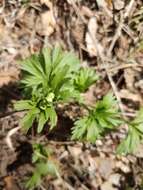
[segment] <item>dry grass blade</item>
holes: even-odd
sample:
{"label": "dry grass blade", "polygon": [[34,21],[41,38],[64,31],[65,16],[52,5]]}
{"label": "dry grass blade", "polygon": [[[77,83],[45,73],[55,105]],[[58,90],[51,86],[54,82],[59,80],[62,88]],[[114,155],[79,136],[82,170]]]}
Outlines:
{"label": "dry grass blade", "polygon": [[7,144],[8,147],[13,151],[14,151],[14,148],[11,137],[22,127],[16,127],[12,129],[11,129],[8,133],[5,140]]}

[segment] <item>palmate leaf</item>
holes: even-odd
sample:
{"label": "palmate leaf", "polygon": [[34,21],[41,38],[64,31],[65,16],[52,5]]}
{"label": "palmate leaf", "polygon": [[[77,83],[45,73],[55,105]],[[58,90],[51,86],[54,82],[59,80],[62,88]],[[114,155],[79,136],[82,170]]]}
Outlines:
{"label": "palmate leaf", "polygon": [[126,137],[121,143],[118,147],[117,149],[117,153],[120,154],[125,154],[125,155],[130,153],[134,153],[136,150],[138,146],[141,142],[143,138],[143,108],[141,108],[138,113],[136,117],[134,118],[136,119],[134,119],[128,123],[128,133]]}
{"label": "palmate leaf", "polygon": [[59,70],[59,69],[63,68],[68,65],[69,67],[68,74],[71,74],[73,72],[79,71],[78,70],[80,67],[79,60],[73,53],[69,52],[65,52],[64,54],[63,52],[63,55],[59,62],[58,61],[53,63],[53,74],[57,74]]}
{"label": "palmate leaf", "polygon": [[69,67],[67,64],[65,67],[60,69],[57,74],[56,73],[51,82],[52,89],[55,95],[57,95],[58,92],[61,87],[66,83],[67,83],[68,78],[67,74],[69,69]]}
{"label": "palmate leaf", "polygon": [[28,131],[29,129],[32,125],[34,121],[40,112],[41,111],[37,108],[32,108],[32,109],[28,111],[21,121],[21,125],[25,131]]}
{"label": "palmate leaf", "polygon": [[140,134],[138,132],[135,128],[132,128],[132,126],[129,126],[130,128],[126,138],[124,139],[118,147],[117,150],[117,154],[123,154],[125,155],[130,153],[134,153],[134,152],[138,146],[140,142],[141,138]]}
{"label": "palmate leaf", "polygon": [[33,55],[29,58],[25,59],[22,63],[22,70],[28,72],[26,73],[30,73],[32,75],[39,77],[39,78],[42,77],[43,72],[42,68],[39,63],[40,63],[38,57],[39,56],[35,54]]}
{"label": "palmate leaf", "polygon": [[119,114],[117,103],[114,96],[113,95],[109,93],[110,94],[108,94],[102,98],[104,99],[99,101],[98,101],[93,109],[91,114],[93,115],[94,119],[96,119],[99,124],[101,128],[107,128],[111,129],[116,127],[120,125],[122,122],[121,123],[120,112]]}
{"label": "palmate leaf", "polygon": [[70,139],[75,140],[83,140],[88,141],[93,143],[97,142],[96,141],[98,137],[99,139],[101,130],[95,120],[89,117],[85,116],[85,117],[78,120],[74,123],[74,127],[72,129],[72,138]]}
{"label": "palmate leaf", "polygon": [[141,108],[138,112],[138,113],[134,120],[130,122],[134,125],[138,125],[143,123],[143,108]]}
{"label": "palmate leaf", "polygon": [[56,68],[57,66],[61,61],[63,57],[63,53],[61,48],[60,48],[57,44],[55,48],[54,48],[52,52],[52,56],[53,68]]}
{"label": "palmate leaf", "polygon": [[52,105],[50,108],[49,106],[46,110],[46,114],[49,115],[50,126],[50,130],[51,130],[56,126],[57,122],[57,114],[54,107]]}
{"label": "palmate leaf", "polygon": [[45,113],[43,112],[45,111],[41,112],[40,111],[38,122],[37,132],[40,133],[42,131],[45,124],[48,120],[48,118],[47,118]]}
{"label": "palmate leaf", "polygon": [[77,139],[80,140],[84,139],[87,131],[88,125],[88,117],[83,117],[85,118],[82,118],[78,120],[74,123],[74,127],[72,129],[72,135],[71,139],[73,140]]}
{"label": "palmate leaf", "polygon": [[85,92],[90,86],[98,80],[98,78],[99,78],[94,70],[90,68],[81,68],[77,75],[76,76],[74,80],[74,82],[75,88],[81,92]]}
{"label": "palmate leaf", "polygon": [[30,87],[33,88],[35,87],[38,88],[36,87],[43,83],[43,79],[41,78],[39,78],[35,76],[30,75],[32,76],[28,76],[24,75],[26,76],[21,80],[21,84],[25,85],[26,87]]}
{"label": "palmate leaf", "polygon": [[[38,83],[37,86],[40,84],[44,83],[45,81],[45,74],[41,65],[41,63],[39,59],[38,55],[34,54],[36,55],[32,55],[31,57],[24,60],[21,65],[21,68],[23,72],[24,78],[25,79],[21,81],[24,85],[25,83],[28,84],[27,80],[29,79],[27,78],[31,79],[31,82],[34,83],[35,79]],[[32,85],[29,80],[29,86],[31,85],[32,88],[33,83]],[[34,84],[35,86],[36,84],[36,83]]]}
{"label": "palmate leaf", "polygon": [[87,134],[87,138],[86,138],[88,142],[95,143],[98,138],[100,138],[100,135],[102,131],[103,130],[99,128],[101,127],[97,124],[95,120],[91,120],[93,121],[90,121],[90,125],[88,127]]}
{"label": "palmate leaf", "polygon": [[63,87],[60,91],[57,97],[57,100],[60,102],[69,102],[73,100],[76,100],[74,101],[81,103],[79,102],[84,102],[84,100],[82,96],[80,95],[79,91],[76,90],[71,86],[72,87],[68,86],[69,87],[64,86]]}
{"label": "palmate leaf", "polygon": [[[121,124],[120,114],[118,111],[118,110],[115,99],[110,93],[103,98],[103,100],[98,101],[95,106],[90,110],[88,115],[82,119],[80,119],[77,121],[76,121],[74,126],[72,130],[72,139],[81,140],[86,140],[90,142],[95,143],[97,138],[101,137],[107,130],[113,130]],[[110,97],[111,97],[111,101],[107,102]]]}
{"label": "palmate leaf", "polygon": [[71,53],[65,52],[62,51],[60,47],[56,47],[52,49],[50,48],[45,48],[40,52],[42,53],[32,55],[31,57],[24,60],[21,65],[21,68],[23,72],[23,78],[20,82],[25,85],[26,88],[33,88],[37,90],[39,88],[48,89],[54,93],[56,97],[63,86],[64,86],[70,83],[73,87],[73,84],[69,81],[74,79],[73,78],[73,73],[77,72],[80,66],[78,58]]}
{"label": "palmate leaf", "polygon": [[112,112],[110,113],[115,113],[113,112],[117,113],[118,109],[117,101],[116,100],[112,93],[108,93],[108,94],[104,96],[102,101],[98,101],[96,104],[96,111],[98,112],[99,111],[100,113],[100,109],[102,111],[106,110],[105,111],[107,110]]}
{"label": "palmate leaf", "polygon": [[41,64],[42,67],[43,65],[43,69],[46,76],[45,79],[46,77],[47,83],[50,79],[50,75],[52,70],[52,62],[51,51],[53,51],[49,48],[44,48],[41,53],[40,55],[39,53],[39,57]]}
{"label": "palmate leaf", "polygon": [[32,109],[34,106],[32,101],[30,100],[19,100],[21,101],[17,101],[14,105],[14,109],[17,111],[26,110]]}
{"label": "palmate leaf", "polygon": [[57,122],[57,114],[54,107],[52,105],[48,105],[50,106],[48,107],[44,110],[39,113],[38,121],[38,125],[37,132],[40,133],[43,129],[44,126],[46,122],[49,122],[50,124],[50,130],[51,130],[56,126]]}
{"label": "palmate leaf", "polygon": [[[29,129],[30,125],[36,120],[38,124],[38,132],[41,132],[46,122],[50,122],[50,131],[56,126],[57,120],[57,115],[55,109],[56,104],[59,102],[75,101],[80,103],[83,102],[79,92],[84,91],[97,80],[97,76],[93,70],[89,69],[80,69],[79,59],[71,52],[63,52],[60,47],[56,47],[52,49],[50,48],[44,48],[39,54],[35,54],[30,57],[22,62],[21,67],[22,65],[23,77],[22,82],[27,92],[31,102],[32,106],[26,105],[21,104],[21,108],[29,110],[27,115],[24,118],[22,123],[25,128]],[[31,111],[35,109],[39,110],[38,113]],[[75,76],[78,76],[76,80],[75,81]]]}

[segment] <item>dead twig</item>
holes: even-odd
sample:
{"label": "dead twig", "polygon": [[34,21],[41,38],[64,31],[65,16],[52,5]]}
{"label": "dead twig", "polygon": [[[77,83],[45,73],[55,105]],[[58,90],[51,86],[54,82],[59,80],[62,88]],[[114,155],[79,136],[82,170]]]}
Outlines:
{"label": "dead twig", "polygon": [[120,36],[122,32],[122,30],[124,27],[124,22],[127,17],[128,17],[131,10],[134,4],[135,0],[131,0],[128,5],[127,4],[126,10],[124,14],[124,16],[122,12],[121,11],[120,17],[120,21],[118,25],[118,27],[111,43],[109,49],[107,53],[107,56],[110,57],[111,55],[111,53],[114,47],[116,42]]}
{"label": "dead twig", "polygon": [[6,117],[13,115],[19,112],[24,112],[24,110],[20,110],[22,111],[12,111],[0,114],[0,119]]}
{"label": "dead twig", "polygon": [[136,63],[134,64],[130,63],[128,64],[124,64],[116,66],[109,68],[108,68],[110,72],[119,71],[117,70],[124,69],[128,68],[133,67],[131,68],[136,67],[143,67],[143,65]]}
{"label": "dead twig", "polygon": [[134,4],[135,0],[131,0],[127,7],[126,8],[125,15],[124,13],[124,18],[127,18],[129,15],[132,8]]}
{"label": "dead twig", "polygon": [[115,34],[109,47],[109,49],[107,53],[107,56],[110,57],[111,57],[111,53],[114,47],[116,42],[120,36],[122,31],[124,20],[123,14],[121,11],[120,17],[120,21],[118,25],[118,27]]}

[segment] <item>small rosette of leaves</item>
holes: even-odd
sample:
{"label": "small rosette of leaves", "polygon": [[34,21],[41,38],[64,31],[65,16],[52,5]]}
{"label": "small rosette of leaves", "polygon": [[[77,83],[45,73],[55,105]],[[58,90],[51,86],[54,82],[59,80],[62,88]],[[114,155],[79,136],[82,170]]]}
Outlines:
{"label": "small rosette of leaves", "polygon": [[85,140],[90,142],[95,143],[97,139],[101,137],[104,133],[110,131],[108,130],[113,130],[121,124],[120,114],[118,111],[118,107],[115,98],[111,95],[113,94],[108,94],[101,100],[100,100],[97,102],[95,107],[91,108],[88,115],[83,118],[82,118],[75,122],[75,124],[73,128],[72,129],[72,139],[75,140]]}
{"label": "small rosette of leaves", "polygon": [[32,125],[35,120],[38,124],[37,131],[40,132],[41,132],[45,124],[49,121],[50,123],[50,129],[53,129],[57,122],[57,116],[53,102],[54,95],[52,94],[54,93],[49,93],[48,96],[44,96],[37,92],[37,95],[32,95],[34,96],[30,99],[32,100],[22,100],[17,102],[14,106],[16,110],[24,110],[28,112],[26,114],[21,121],[21,124],[26,132],[27,132]]}
{"label": "small rosette of leaves", "polygon": [[18,101],[15,105],[15,110],[25,110],[27,113],[23,119],[22,118],[21,124],[27,132],[32,125],[35,120],[38,125],[38,132],[42,132],[44,125],[48,122],[50,125],[50,130],[54,128],[57,122],[56,105],[60,102],[69,102],[71,101],[82,102],[82,98],[80,95],[80,93],[88,89],[90,85],[91,85],[96,81],[98,77],[94,71],[88,68],[84,69],[80,67],[79,60],[71,53],[67,52],[63,52],[60,47],[56,47],[52,49],[50,48],[46,48],[41,51],[41,53],[32,55],[31,57],[24,60],[21,65],[22,74],[22,78],[21,83],[24,89],[26,96],[27,100]]}
{"label": "small rosette of leaves", "polygon": [[96,73],[92,68],[81,68],[74,80],[74,84],[76,89],[82,93],[88,90],[89,87],[96,82],[99,78]]}
{"label": "small rosette of leaves", "polygon": [[79,69],[79,61],[72,53],[64,52],[58,47],[52,48],[46,48],[42,50],[40,54],[35,54],[23,61],[21,65],[22,74],[23,78],[22,78],[21,82],[26,93],[26,97],[30,98],[27,100],[18,101],[15,105],[15,110],[25,110],[27,113],[21,122],[22,125],[26,131],[31,127],[35,120],[38,124],[38,132],[41,132],[45,124],[49,121],[50,125],[50,129],[56,126],[57,120],[57,116],[55,108],[58,102],[64,102],[69,101],[73,99],[80,100],[80,96],[79,92],[75,88],[73,82],[73,77],[75,77],[74,73],[76,73]]}
{"label": "small rosette of leaves", "polygon": [[142,142],[143,136],[143,108],[141,108],[134,120],[130,121],[128,124],[128,133],[126,137],[121,143],[118,147],[117,149],[117,153],[119,154],[123,154],[125,155],[131,153],[135,153],[135,152],[137,149],[138,145]]}
{"label": "small rosette of leaves", "polygon": [[[25,89],[30,88],[33,93],[37,93],[37,90],[41,90],[47,93],[52,92],[54,95],[54,100],[65,100],[65,99],[74,97],[74,92],[71,93],[71,91],[74,91],[73,80],[73,73],[77,72],[79,68],[79,61],[76,56],[75,56],[71,53],[67,52],[63,52],[60,47],[56,47],[52,49],[50,48],[46,48],[42,50],[40,54],[35,54],[28,58],[22,62],[21,67],[23,75],[23,80],[22,78],[21,82],[24,86]],[[70,91],[69,90],[69,86],[70,88],[71,86]]]}
{"label": "small rosette of leaves", "polygon": [[51,155],[52,153],[50,149],[44,147],[43,145],[39,144],[34,144],[33,147],[34,150],[32,160],[33,158],[33,163],[35,166],[35,168],[33,174],[27,182],[26,184],[26,188],[30,189],[34,189],[36,187],[41,184],[43,177],[50,175],[54,177],[57,176],[59,176],[58,167],[57,163],[51,158]]}

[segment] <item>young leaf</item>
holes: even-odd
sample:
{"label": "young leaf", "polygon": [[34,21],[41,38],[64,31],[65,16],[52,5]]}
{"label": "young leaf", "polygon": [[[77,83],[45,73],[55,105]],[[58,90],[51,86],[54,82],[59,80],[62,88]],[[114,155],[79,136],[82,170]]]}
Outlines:
{"label": "young leaf", "polygon": [[49,115],[50,123],[50,130],[51,130],[56,126],[57,122],[57,115],[55,110],[53,106],[50,107],[46,109],[46,114]]}
{"label": "young leaf", "polygon": [[38,126],[38,130],[37,130],[39,134],[41,131],[42,131],[44,126],[48,119],[45,114],[44,111],[42,112],[40,112],[39,117]]}
{"label": "young leaf", "polygon": [[122,122],[120,116],[120,112],[119,114],[117,103],[115,99],[112,94],[108,94],[102,98],[104,99],[99,101],[98,101],[93,109],[91,114],[93,115],[94,119],[98,120],[97,121],[98,124],[99,122],[100,128],[114,129],[112,128],[119,126]]}
{"label": "young leaf", "polygon": [[72,130],[72,139],[73,139],[82,140],[80,139],[86,140],[90,142],[95,143],[97,138],[101,137],[104,132],[108,129],[112,130],[119,126],[121,123],[120,114],[119,114],[115,99],[114,99],[112,95],[108,94],[101,100],[96,103],[95,107],[94,107],[90,110],[88,115],[82,119],[80,119],[77,121],[76,121],[74,126]]}
{"label": "young leaf", "polygon": [[53,74],[54,72],[54,74],[58,73],[58,70],[65,67],[67,65],[69,66],[69,70],[68,73],[71,74],[73,72],[79,71],[78,70],[80,67],[79,63],[79,59],[72,53],[66,52],[67,53],[63,53],[62,58],[59,62],[56,63],[58,64],[54,64]]}
{"label": "young leaf", "polygon": [[[35,54],[23,61],[21,67],[22,65],[23,76],[22,83],[24,88],[28,95],[29,100],[26,102],[19,102],[19,105],[15,106],[18,110],[22,109],[29,110],[28,114],[23,119],[22,123],[25,128],[29,129],[35,119],[38,123],[38,132],[41,132],[45,123],[48,122],[51,124],[50,129],[56,126],[57,120],[57,115],[54,106],[59,102],[75,101],[82,102],[79,89],[78,88],[82,89],[81,91],[85,90],[98,79],[94,71],[87,69],[86,70],[82,69],[80,71],[80,66],[78,58],[71,53],[67,52],[63,52],[58,46],[53,49],[49,48],[44,48],[39,54]],[[74,83],[75,74],[78,76],[76,80],[76,86]],[[38,109],[38,113],[31,110]],[[112,123],[116,123],[112,119]]]}
{"label": "young leaf", "polygon": [[47,83],[50,79],[50,75],[52,70],[52,64],[51,49],[49,48],[44,48],[39,56],[40,57],[41,57],[40,61],[41,61],[42,64],[42,56],[44,57],[43,64],[45,75],[46,73]]}
{"label": "young leaf", "polygon": [[19,100],[21,101],[17,101],[14,105],[14,109],[18,111],[24,110],[28,110],[33,108],[32,101],[30,100]]}
{"label": "young leaf", "polygon": [[71,139],[74,140],[78,139],[79,140],[85,139],[84,138],[85,136],[87,131],[88,125],[88,117],[83,117],[85,118],[82,118],[78,120],[74,123],[74,127],[72,129],[72,135]]}
{"label": "young leaf", "polygon": [[31,178],[30,176],[30,178],[27,182],[26,184],[26,188],[30,190],[34,189],[36,186],[40,185],[41,181],[41,176],[40,175],[36,170],[36,168],[33,174]]}
{"label": "young leaf", "polygon": [[74,127],[72,129],[72,140],[85,140],[90,142],[95,143],[98,137],[99,139],[101,130],[98,125],[94,119],[90,118],[90,116],[85,116],[85,117],[80,119],[74,123]]}
{"label": "young leaf", "polygon": [[57,46],[53,49],[52,53],[52,57],[53,67],[54,69],[56,67],[59,62],[60,64],[61,58],[62,60],[63,54],[62,49],[58,46]]}
{"label": "young leaf", "polygon": [[134,119],[128,123],[128,133],[126,137],[121,143],[118,147],[117,149],[117,153],[120,154],[125,154],[125,155],[130,153],[134,153],[136,150],[138,146],[141,142],[143,138],[143,108],[141,108],[138,113],[136,117],[134,118],[136,119]]}
{"label": "young leaf", "polygon": [[89,68],[81,68],[79,72],[77,74],[74,80],[74,82],[75,88],[81,92],[85,92],[91,85],[97,81],[99,77],[97,75],[93,69]]}
{"label": "young leaf", "polygon": [[138,146],[140,142],[140,136],[137,130],[133,128],[132,129],[131,125],[127,136],[121,143],[118,147],[117,150],[117,154],[123,154],[125,155],[130,153],[134,153],[134,152]]}
{"label": "young leaf", "polygon": [[87,141],[93,143],[95,143],[98,138],[100,138],[100,134],[102,131],[103,130],[99,128],[100,126],[99,127],[95,120],[92,120],[90,123],[89,127],[88,125],[87,136]]}
{"label": "young leaf", "polygon": [[29,110],[22,120],[21,119],[21,124],[24,129],[24,130],[28,131],[30,127],[31,127],[33,123],[40,111],[38,108],[34,108],[30,110]]}

